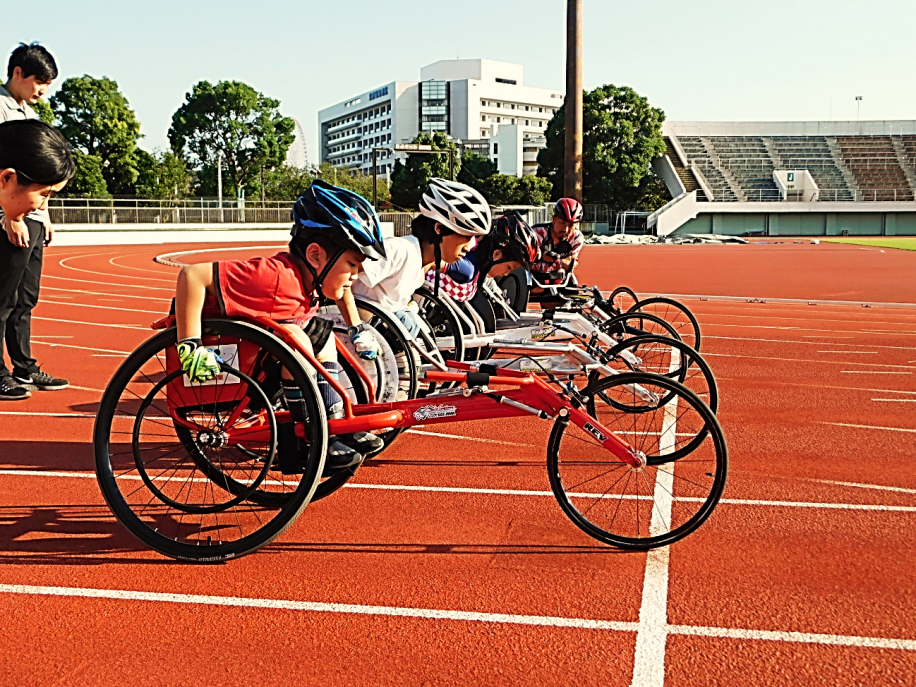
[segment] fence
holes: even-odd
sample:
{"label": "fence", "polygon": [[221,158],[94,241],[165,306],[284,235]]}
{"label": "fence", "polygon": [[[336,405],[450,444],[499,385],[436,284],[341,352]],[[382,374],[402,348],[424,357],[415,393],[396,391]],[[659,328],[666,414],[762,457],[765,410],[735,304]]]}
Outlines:
{"label": "fence", "polygon": [[165,201],[142,199],[95,199],[53,198],[48,202],[52,222],[62,224],[173,224],[258,223],[285,224],[290,222],[291,203],[286,201],[242,202],[223,200],[221,205],[217,199],[204,199]]}

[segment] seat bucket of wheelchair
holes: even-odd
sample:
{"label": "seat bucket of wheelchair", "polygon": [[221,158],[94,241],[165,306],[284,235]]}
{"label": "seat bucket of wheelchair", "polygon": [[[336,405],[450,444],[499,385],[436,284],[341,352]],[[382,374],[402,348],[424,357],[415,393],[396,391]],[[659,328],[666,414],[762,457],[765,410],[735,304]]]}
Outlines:
{"label": "seat bucket of wheelchair", "polygon": [[[192,383],[185,374],[177,376],[169,382],[166,393],[170,411],[198,407],[211,407],[237,401],[248,396],[247,384],[238,377],[223,370],[214,380],[202,383]],[[261,351],[256,345],[250,342],[224,338],[204,337],[204,345],[212,349],[223,362],[230,367],[250,373],[257,368],[257,358]],[[170,375],[182,369],[175,346],[166,350],[166,366]]]}

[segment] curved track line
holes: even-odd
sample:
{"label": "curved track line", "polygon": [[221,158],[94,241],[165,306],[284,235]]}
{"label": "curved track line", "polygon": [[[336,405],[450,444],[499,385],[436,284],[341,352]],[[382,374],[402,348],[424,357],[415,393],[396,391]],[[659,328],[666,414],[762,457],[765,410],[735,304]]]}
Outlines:
{"label": "curved track line", "polygon": [[[174,288],[169,289],[164,287],[124,284],[72,278],[58,276],[56,275],[49,274],[43,275],[43,279],[49,278],[67,281],[82,283],[97,284],[110,287],[142,289],[149,291],[164,291],[174,293]],[[116,296],[119,294],[105,294],[108,295]]]}
{"label": "curved track line", "polygon": [[136,254],[127,254],[125,255],[118,255],[112,258],[108,262],[112,265],[124,269],[153,273],[160,275],[159,281],[174,282],[174,279],[162,279],[163,272],[159,270],[155,270],[144,268],[139,268],[120,264],[114,261],[123,257],[132,257]]}
{"label": "curved track line", "polygon": [[81,290],[66,289],[41,285],[42,291],[47,290],[62,291],[71,294],[76,294],[93,295],[120,299],[124,298],[148,300],[169,303],[171,299],[155,297],[142,296],[123,294],[118,294],[106,292],[97,292]]}
{"label": "curved track line", "polygon": [[[71,256],[60,261],[59,264],[66,269],[83,273],[91,274],[97,276],[107,274],[112,277],[134,279],[148,281],[170,281],[161,278],[135,277],[128,275],[109,273],[103,272],[100,270],[87,270],[67,265],[67,261],[79,258],[92,258],[101,257],[110,253],[92,254],[80,256]],[[119,253],[114,256],[123,255],[123,253]]]}
{"label": "curved track line", "polygon": [[219,252],[226,252],[236,250],[258,250],[283,248],[286,244],[276,244],[265,246],[234,246],[223,248],[216,248],[192,250],[187,250],[162,254],[154,257],[154,261],[164,265],[181,268],[188,265],[189,263],[176,262],[172,259],[180,256],[193,255],[197,254]]}

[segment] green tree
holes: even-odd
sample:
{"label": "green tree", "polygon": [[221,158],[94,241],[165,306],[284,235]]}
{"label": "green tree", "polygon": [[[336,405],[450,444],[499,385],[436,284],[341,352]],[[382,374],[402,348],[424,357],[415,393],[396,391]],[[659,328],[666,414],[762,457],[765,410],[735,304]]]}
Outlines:
{"label": "green tree", "polygon": [[136,144],[140,137],[140,124],[127,100],[119,90],[116,82],[107,78],[97,78],[87,75],[67,79],[49,101],[62,133],[72,146],[89,156],[94,156],[103,161],[101,172],[110,193],[131,193],[138,174],[136,166]]}
{"label": "green tree", "polygon": [[214,85],[207,81],[200,81],[186,96],[185,103],[173,114],[169,137],[172,148],[185,154],[199,172],[200,192],[210,196],[216,192],[216,169],[221,152],[225,187],[233,196],[239,188],[250,192],[253,183],[258,188],[262,167],[266,170],[279,168],[283,165],[287,151],[294,140],[294,120],[279,114],[279,101],[263,95],[247,84],[236,81],[222,81]]}
{"label": "green tree", "polygon": [[462,154],[461,161],[461,172],[458,178],[461,181],[481,191],[484,180],[498,172],[497,165],[487,157],[482,156],[471,150],[467,150]]}
{"label": "green tree", "polygon": [[516,200],[519,194],[519,179],[512,175],[494,174],[483,181],[481,191],[484,196],[491,205],[513,205],[517,204]]}
{"label": "green tree", "polygon": [[531,175],[525,175],[519,179],[518,188],[518,193],[515,204],[520,205],[542,206],[550,201],[553,188],[553,184],[547,179]]}
{"label": "green tree", "polygon": [[[442,154],[416,153],[408,155],[406,165],[396,160],[391,176],[391,202],[396,206],[403,209],[417,208],[422,194],[432,178],[449,178],[449,155]],[[454,158],[454,174],[457,179],[461,170],[461,158],[458,154],[456,143],[448,138],[444,132],[436,131],[432,136],[424,131],[414,138],[413,143],[431,145],[433,150],[446,151],[452,149]]]}
{"label": "green tree", "polygon": [[172,201],[187,197],[190,193],[191,175],[184,159],[173,151],[157,151],[153,155],[141,149],[137,149],[137,164],[139,173],[136,185],[136,194],[142,198],[146,198]]}
{"label": "green tree", "polygon": [[73,156],[76,168],[75,176],[68,182],[62,194],[69,197],[80,196],[88,198],[110,198],[111,195],[108,190],[107,185],[102,173],[103,165],[102,159],[94,155],[87,155],[78,148],[73,150]]}
{"label": "green tree", "polygon": [[38,100],[38,101],[30,105],[36,112],[41,120],[46,123],[53,126],[55,122],[54,112],[46,101],[42,100]]}
{"label": "green tree", "polygon": [[[651,107],[646,99],[630,88],[605,85],[584,93],[583,110],[583,189],[585,202],[610,205],[617,210],[630,209],[641,195],[640,184],[649,173],[651,160],[664,152],[665,147],[661,132],[664,115],[662,110]],[[547,146],[538,153],[539,175],[552,181],[554,197],[562,197],[565,147],[565,103],[549,123],[546,134]]]}

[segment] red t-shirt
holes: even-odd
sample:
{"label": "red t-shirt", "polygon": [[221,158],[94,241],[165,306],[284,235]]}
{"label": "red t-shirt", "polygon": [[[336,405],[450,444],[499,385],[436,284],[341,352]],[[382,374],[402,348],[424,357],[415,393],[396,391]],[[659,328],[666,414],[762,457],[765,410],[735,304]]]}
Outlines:
{"label": "red t-shirt", "polygon": [[204,314],[218,312],[228,317],[267,317],[279,322],[292,322],[301,325],[315,316],[318,307],[309,307],[314,290],[304,285],[301,272],[289,252],[281,252],[271,257],[258,257],[247,260],[232,260],[213,263],[216,298],[208,295]]}

